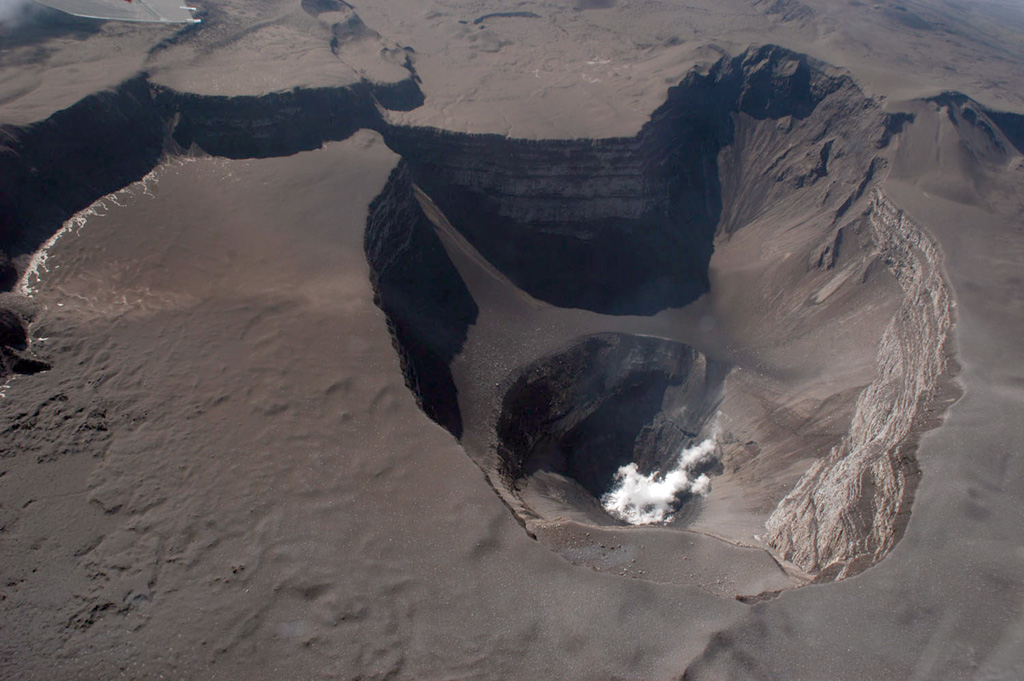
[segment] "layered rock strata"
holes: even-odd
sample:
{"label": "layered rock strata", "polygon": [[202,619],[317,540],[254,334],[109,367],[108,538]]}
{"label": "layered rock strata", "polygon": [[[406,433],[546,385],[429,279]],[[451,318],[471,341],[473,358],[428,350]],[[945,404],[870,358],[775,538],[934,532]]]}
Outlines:
{"label": "layered rock strata", "polygon": [[157,106],[173,123],[173,140],[185,149],[194,145],[210,154],[232,158],[260,158],[284,156],[318,148],[325,142],[345,139],[361,128],[379,130],[384,126],[378,107],[394,110],[408,110],[423,104],[423,95],[416,83],[411,79],[392,84],[373,84],[362,82],[343,88],[296,89],[292,91],[255,96],[223,97],[180,93],[164,88],[154,89]]}
{"label": "layered rock strata", "polygon": [[[666,308],[684,306],[709,290],[708,271],[716,230],[724,218],[738,221],[737,206],[723,207],[723,185],[731,169],[720,167],[720,153],[734,143],[736,118],[779,121],[784,131],[814,128],[815,161],[808,168],[794,171],[805,159],[775,146],[775,165],[761,169],[753,184],[771,194],[761,175],[772,180],[791,171],[801,176],[783,187],[790,192],[825,177],[834,138],[844,136],[835,117],[856,114],[851,129],[874,130],[875,145],[857,153],[856,165],[880,143],[886,116],[845,76],[830,74],[806,57],[770,45],[719,61],[706,74],[692,73],[668,92],[667,100],[635,137],[592,140],[514,140],[495,135],[469,135],[433,130],[391,127],[384,132],[388,145],[408,160],[411,176],[476,248],[518,286],[538,299],[563,307],[577,307],[609,314],[652,314]],[[821,108],[818,124],[801,125]],[[852,145],[835,145],[838,159]],[[752,196],[748,211],[764,196]]]}

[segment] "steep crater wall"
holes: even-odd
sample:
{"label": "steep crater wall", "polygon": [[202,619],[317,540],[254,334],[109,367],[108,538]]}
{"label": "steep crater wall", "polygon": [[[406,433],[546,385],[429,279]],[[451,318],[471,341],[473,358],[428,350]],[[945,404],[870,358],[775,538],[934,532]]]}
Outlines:
{"label": "steep crater wall", "polygon": [[205,153],[233,158],[258,158],[290,155],[320,147],[324,142],[345,139],[360,128],[379,130],[384,126],[380,108],[406,110],[421,105],[423,95],[414,79],[382,84],[363,82],[340,88],[301,89],[250,97],[221,97],[183,93],[150,84],[143,74],[112,90],[94,94],[40,122],[25,127],[3,126],[0,131],[0,249],[12,257],[33,251],[73,215],[100,198],[138,180],[151,171],[163,155],[194,146]]}
{"label": "steep crater wall", "polygon": [[611,490],[619,468],[635,462],[641,474],[648,475],[672,468],[682,450],[707,433],[727,368],[685,345],[659,339],[618,334],[605,334],[584,338],[569,348],[516,372],[508,382],[496,428],[502,480],[509,494],[523,502],[521,514],[539,516],[517,492],[537,473],[553,473],[574,483],[575,494],[560,495],[561,503],[587,510]]}
{"label": "steep crater wall", "polygon": [[73,215],[98,199],[141,178],[155,166],[163,153],[164,116],[154,103],[149,84],[141,77],[125,82],[116,89],[91,96],[41,122],[24,127],[5,126],[0,131],[0,247],[13,257],[33,251]]}
{"label": "steep crater wall", "polygon": [[771,46],[718,62],[706,75],[692,73],[679,85],[669,90],[667,99],[636,137],[593,140],[518,141],[494,135],[466,135],[435,130],[389,127],[384,133],[389,146],[408,160],[412,178],[483,255],[532,296],[562,307],[578,307],[609,314],[651,314],[669,307],[683,307],[709,290],[708,268],[723,209],[719,154],[733,142],[735,114],[758,119],[801,120],[810,116],[825,99],[866,99],[847,77],[828,75],[805,57]]}
{"label": "steep crater wall", "polygon": [[424,97],[416,83],[409,79],[391,84],[374,84],[363,82],[343,88],[296,89],[292,91],[255,96],[224,97],[181,93],[163,88],[155,89],[156,104],[173,120],[173,140],[184,149],[194,145],[211,154],[231,158],[255,158],[278,157],[318,148],[325,142],[345,139],[361,128],[380,130],[383,126],[379,108],[405,111],[421,106]]}
{"label": "steep crater wall", "polygon": [[[636,139],[534,142],[489,136],[468,136],[434,131],[391,128],[386,133],[387,144],[409,160],[412,177],[471,243],[518,286],[539,299],[564,307],[579,307],[612,314],[648,314],[692,301],[708,289],[707,271],[718,210],[715,174],[716,134],[710,131],[693,132],[691,154],[670,143],[663,147]],[[689,229],[670,229],[677,224],[686,224]]]}
{"label": "steep crater wall", "polygon": [[426,414],[457,437],[462,436],[462,421],[449,364],[462,347],[469,327],[476,319],[478,309],[465,284],[452,264],[434,230],[415,197],[407,166],[403,161],[392,173],[383,191],[370,206],[365,235],[365,248],[377,305],[385,312],[407,383]]}

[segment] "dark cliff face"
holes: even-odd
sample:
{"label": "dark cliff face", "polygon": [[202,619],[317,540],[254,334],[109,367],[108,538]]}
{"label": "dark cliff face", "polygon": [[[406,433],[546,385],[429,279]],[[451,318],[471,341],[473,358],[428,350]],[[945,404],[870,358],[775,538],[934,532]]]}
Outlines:
{"label": "dark cliff face", "polygon": [[238,97],[207,96],[161,91],[159,98],[161,106],[175,115],[173,138],[183,149],[195,145],[213,155],[237,159],[278,157],[318,148],[326,141],[345,139],[359,129],[378,126],[379,118],[365,89],[354,90],[330,88]]}
{"label": "dark cliff face", "polygon": [[717,142],[713,132],[689,130],[691,136],[677,144],[677,133],[664,129],[638,138],[571,141],[541,141],[512,140],[490,135],[463,135],[427,130],[389,128],[385,136],[389,145],[408,160],[412,177],[477,249],[517,285],[539,299],[564,307],[579,307],[612,314],[650,314],[666,307],[683,306],[708,290],[707,271],[718,210],[714,173]]}
{"label": "dark cliff face", "polygon": [[1024,154],[1024,115],[1005,112],[990,111],[986,111],[989,118],[997,125],[1019,153]]}
{"label": "dark cliff face", "polygon": [[318,148],[325,142],[343,140],[362,128],[378,130],[384,126],[377,106],[392,110],[410,110],[423,104],[423,94],[415,82],[410,79],[393,84],[374,84],[363,82],[343,88],[296,89],[292,91],[255,96],[224,97],[187,94],[164,89],[159,90],[157,100],[159,107],[174,119],[173,139],[185,149],[194,144],[210,154],[232,158],[255,158],[278,157]]}
{"label": "dark cliff face", "polygon": [[617,334],[604,334],[585,338],[568,349],[525,368],[511,376],[496,429],[504,476],[511,484],[540,471],[554,472],[575,480],[597,500],[611,488],[616,470],[634,461],[643,474],[670,469],[681,450],[699,437],[715,407],[726,370],[686,345],[658,339]]}
{"label": "dark cliff face", "polygon": [[850,79],[826,76],[804,57],[770,46],[716,64],[707,75],[692,74],[669,91],[668,98],[635,138],[541,141],[512,140],[494,135],[466,135],[431,130],[389,127],[384,134],[390,147],[407,159],[413,180],[426,191],[451,221],[483,255],[532,296],[559,306],[583,308],[608,314],[652,314],[666,308],[684,306],[709,290],[708,268],[723,205],[718,156],[733,140],[734,114],[742,113],[756,119],[806,118],[830,94],[853,85]]}
{"label": "dark cliff face", "polygon": [[376,303],[385,312],[407,383],[426,414],[457,437],[462,436],[462,423],[455,386],[449,368],[450,362],[461,349],[469,326],[476,320],[478,309],[463,281],[450,260],[434,230],[415,198],[407,167],[402,163],[392,173],[383,191],[371,205],[365,235],[365,249],[370,268]]}
{"label": "dark cliff face", "polygon": [[0,144],[0,245],[13,255],[33,251],[71,216],[105,194],[115,191],[142,177],[155,166],[163,150],[163,119],[153,102],[148,84],[141,78],[136,78],[111,91],[91,96],[41,122],[22,128],[4,127]]}
{"label": "dark cliff face", "polygon": [[113,90],[93,95],[39,123],[24,127],[5,126],[0,131],[0,247],[12,255],[34,250],[67,219],[103,196],[141,178],[154,167],[162,155],[167,132],[181,148],[195,145],[210,154],[235,158],[255,158],[283,156],[320,147],[324,142],[345,139],[360,128],[382,129],[379,107],[403,111],[422,105],[423,94],[413,79],[391,84],[358,83],[342,88],[300,89],[255,97],[223,97],[186,94],[150,85],[143,74]]}

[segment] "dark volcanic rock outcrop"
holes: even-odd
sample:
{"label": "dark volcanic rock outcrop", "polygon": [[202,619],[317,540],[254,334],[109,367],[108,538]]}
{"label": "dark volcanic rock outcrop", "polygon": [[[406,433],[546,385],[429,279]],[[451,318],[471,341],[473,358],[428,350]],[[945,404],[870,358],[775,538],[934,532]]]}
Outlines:
{"label": "dark volcanic rock outcrop", "polygon": [[352,8],[349,4],[343,0],[301,0],[301,7],[311,16],[316,17],[323,13],[336,12],[341,12]]}
{"label": "dark volcanic rock outcrop", "polygon": [[232,158],[259,158],[283,156],[318,148],[325,142],[345,139],[361,128],[380,130],[383,125],[377,105],[393,110],[409,110],[422,105],[423,95],[416,83],[411,79],[392,84],[358,83],[350,87],[305,89],[255,96],[222,97],[180,93],[161,89],[157,98],[159,105],[174,117],[173,139],[185,149],[194,144],[210,154]]}
{"label": "dark volcanic rock outcrop", "polygon": [[31,374],[49,369],[51,364],[33,355],[29,348],[29,336],[27,328],[30,315],[17,312],[14,308],[22,307],[5,298],[12,294],[0,294],[0,379],[11,373],[24,374]]}
{"label": "dark volcanic rock outcrop", "polygon": [[100,197],[121,188],[142,177],[155,166],[163,150],[163,116],[154,104],[148,83],[142,78],[134,78],[114,90],[93,95],[41,122],[22,128],[6,126],[0,131],[0,246],[13,255],[34,250],[76,212],[83,209]]}
{"label": "dark volcanic rock outcrop", "polygon": [[464,343],[468,327],[477,319],[477,306],[416,199],[406,165],[402,163],[393,171],[385,188],[371,205],[365,236],[365,247],[377,304],[386,314],[407,382],[426,414],[459,438],[462,433],[462,421],[449,365]]}
{"label": "dark volcanic rock outcrop", "polygon": [[18,315],[9,310],[0,308],[0,346],[7,346],[17,348],[25,348],[27,341],[27,334],[23,322]]}
{"label": "dark volcanic rock outcrop", "polygon": [[168,130],[179,147],[196,146],[207,153],[234,158],[283,156],[317,148],[327,141],[345,139],[360,128],[380,129],[383,125],[378,107],[403,111],[421,105],[424,96],[413,79],[387,84],[363,82],[342,88],[300,89],[255,97],[226,97],[193,95],[153,86],[141,75],[112,90],[91,96],[41,122],[25,127],[3,126],[0,133],[0,247],[12,256],[35,250],[70,217],[103,196],[140,179],[154,167],[164,153]]}
{"label": "dark volcanic rock outcrop", "polygon": [[659,339],[615,334],[604,334],[586,338],[570,348],[525,368],[510,379],[497,425],[498,451],[503,468],[503,478],[513,490],[520,479],[541,471],[556,473],[575,480],[597,500],[611,488],[616,470],[634,461],[643,475],[671,468],[682,449],[700,436],[715,408],[726,368],[685,345]]}
{"label": "dark volcanic rock outcrop", "polygon": [[987,115],[997,124],[1003,133],[1020,153],[1024,154],[1024,115],[1005,112],[986,111]]}

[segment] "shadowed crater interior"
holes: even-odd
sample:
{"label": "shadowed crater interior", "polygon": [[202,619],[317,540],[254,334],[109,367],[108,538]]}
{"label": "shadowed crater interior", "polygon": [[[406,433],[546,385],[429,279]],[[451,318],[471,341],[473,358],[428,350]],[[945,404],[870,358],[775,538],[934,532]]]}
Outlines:
{"label": "shadowed crater interior", "polygon": [[[613,487],[618,469],[634,462],[640,474],[647,475],[673,468],[682,449],[695,443],[709,427],[727,368],[686,345],[654,338],[615,334],[588,336],[567,349],[528,366],[510,378],[497,427],[503,482],[514,495],[533,479],[542,481],[541,489],[559,490],[547,496],[587,512]],[[709,459],[693,472],[699,474],[714,467],[714,461]]]}

